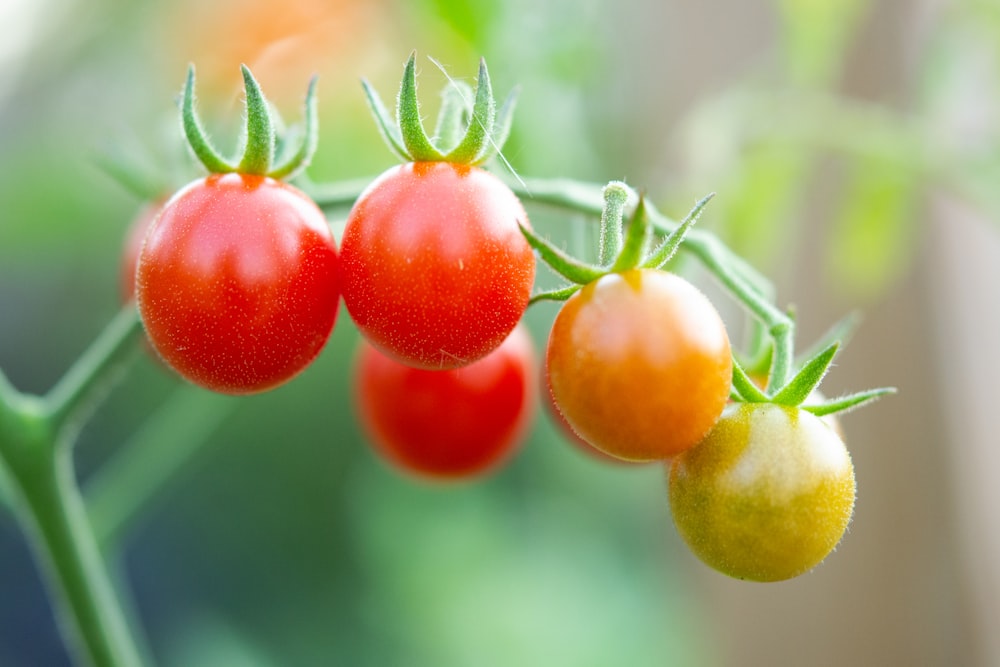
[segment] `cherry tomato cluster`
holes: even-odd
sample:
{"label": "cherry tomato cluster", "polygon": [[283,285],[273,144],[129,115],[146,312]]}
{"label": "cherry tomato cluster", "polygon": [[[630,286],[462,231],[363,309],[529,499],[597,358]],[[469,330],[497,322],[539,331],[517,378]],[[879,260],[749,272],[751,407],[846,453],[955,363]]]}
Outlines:
{"label": "cherry tomato cluster", "polygon": [[[377,452],[402,469],[424,477],[454,480],[484,473],[508,458],[526,435],[540,386],[553,412],[582,447],[604,460],[667,463],[672,511],[679,533],[704,562],[734,577],[766,581],[787,578],[811,569],[837,545],[853,513],[854,469],[838,433],[801,405],[832,361],[832,351],[804,364],[796,376],[769,393],[752,385],[734,359],[726,327],[712,303],[691,282],[665,270],[707,199],[670,233],[653,233],[645,204],[621,183],[605,188],[600,265],[571,259],[532,231],[520,200],[504,182],[479,166],[497,152],[509,129],[511,97],[498,114],[483,63],[473,104],[461,89],[444,103],[435,140],[426,136],[416,106],[413,57],[405,68],[395,123],[371,88],[364,89],[389,146],[406,161],[380,175],[358,196],[347,217],[339,251],[323,212],[306,193],[283,181],[303,169],[315,147],[315,99],[310,86],[302,147],[293,153],[273,131],[268,106],[247,69],[247,142],[239,163],[223,158],[208,142],[193,111],[193,71],[188,78],[183,104],[184,126],[190,146],[211,174],[184,187],[163,204],[140,244],[130,242],[123,274],[126,294],[134,294],[149,341],[164,363],[191,382],[221,393],[246,394],[277,388],[305,369],[322,350],[333,328],[341,299],[362,336],[354,373],[357,417]],[[536,374],[532,341],[520,322],[530,302],[544,298],[564,300],[549,334],[541,377]],[[536,254],[574,284],[556,292],[532,296]],[[813,409],[818,416],[861,403],[860,399]],[[627,230],[622,226],[626,209],[634,210]]]}

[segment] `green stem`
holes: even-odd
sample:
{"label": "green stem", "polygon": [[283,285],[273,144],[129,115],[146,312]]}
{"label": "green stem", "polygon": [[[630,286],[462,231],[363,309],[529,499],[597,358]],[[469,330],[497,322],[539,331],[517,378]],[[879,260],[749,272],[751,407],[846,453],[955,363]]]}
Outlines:
{"label": "green stem", "polygon": [[131,667],[141,664],[88,523],[72,466],[72,452],[67,443],[57,440],[57,433],[39,401],[26,396],[16,407],[0,436],[0,447],[15,487],[15,510],[23,529],[33,548],[37,562],[50,591],[52,601],[68,648],[78,664],[99,667]]}
{"label": "green stem", "polygon": [[61,430],[85,407],[96,402],[103,390],[111,384],[122,366],[136,351],[135,342],[143,330],[135,304],[129,304],[122,309],[92,344],[49,392],[44,400],[47,414],[57,430]]}
{"label": "green stem", "polygon": [[0,379],[0,462],[11,506],[33,549],[40,572],[48,586],[51,599],[69,651],[78,664],[99,667],[133,667],[142,663],[110,581],[86,515],[73,469],[70,421],[79,415],[82,407],[95,401],[132,350],[135,337],[141,329],[134,305],[124,308],[44,399],[19,393],[4,378]]}

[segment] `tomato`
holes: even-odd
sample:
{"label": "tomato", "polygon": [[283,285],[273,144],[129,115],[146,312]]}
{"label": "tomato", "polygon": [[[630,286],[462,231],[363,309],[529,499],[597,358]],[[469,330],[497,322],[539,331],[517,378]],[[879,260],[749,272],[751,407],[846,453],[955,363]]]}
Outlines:
{"label": "tomato", "polygon": [[696,444],[710,430],[729,398],[732,373],[730,343],[722,320],[708,299],[685,279],[663,271],[639,269],[605,275],[574,294],[556,315],[547,348],[547,366],[553,399],[573,430],[599,450],[628,461],[663,460]]}
{"label": "tomato", "polygon": [[841,439],[828,425],[813,415],[800,409],[768,404],[741,404],[730,406],[704,441],[669,462],[669,496],[673,519],[682,537],[701,561],[732,577],[757,581],[779,581],[802,574],[821,562],[836,546],[848,527],[855,500],[855,482],[852,461]]}
{"label": "tomato", "polygon": [[339,300],[338,261],[335,243],[322,211],[296,188],[263,176],[228,174],[211,176],[189,184],[168,201],[146,237],[136,271],[137,303],[150,342],[166,363],[189,381],[217,392],[239,394],[265,391],[286,382],[313,361],[324,345],[335,322]]}
{"label": "tomato", "polygon": [[362,194],[349,214],[341,246],[342,283],[345,306],[362,334],[381,351],[407,364],[430,369],[456,368],[481,358],[500,345],[519,321],[526,309],[534,280],[535,260],[533,252],[520,232],[517,221],[528,224],[526,213],[514,193],[494,175],[475,167],[442,162],[400,164],[381,175]]}
{"label": "tomato", "polygon": [[388,357],[366,342],[361,343],[355,369],[356,405],[360,423],[379,453],[400,468],[420,476],[442,479],[471,477],[492,470],[509,457],[526,435],[535,409],[535,356],[530,338],[523,327],[517,327],[501,346],[483,358],[465,367],[439,371],[411,367]]}
{"label": "tomato", "polygon": [[600,462],[627,465],[637,463],[609,455],[591,445],[574,431],[553,400],[550,386],[548,380],[548,373],[543,373],[541,393],[543,401],[549,414],[555,422],[564,439],[573,445],[580,451]]}

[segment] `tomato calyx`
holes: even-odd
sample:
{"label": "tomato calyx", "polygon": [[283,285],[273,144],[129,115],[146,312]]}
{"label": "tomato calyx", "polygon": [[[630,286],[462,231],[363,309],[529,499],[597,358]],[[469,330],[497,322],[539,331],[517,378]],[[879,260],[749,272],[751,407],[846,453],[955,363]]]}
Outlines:
{"label": "tomato calyx", "polygon": [[[848,318],[833,327],[816,347],[816,351],[808,353],[802,362],[796,364],[798,371],[785,383],[763,389],[752,378],[766,376],[757,365],[750,367],[749,372],[735,357],[733,364],[732,400],[747,403],[770,403],[788,407],[797,407],[820,417],[847,411],[861,406],[889,394],[895,393],[895,388],[885,387],[861,391],[813,404],[807,404],[828,372],[836,355],[843,347],[855,323],[854,318]],[[771,355],[767,354],[762,357],[763,362],[770,360]]]}
{"label": "tomato calyx", "polygon": [[[381,133],[390,149],[402,160],[416,162],[450,162],[458,164],[481,165],[498,154],[509,135],[518,89],[512,91],[498,110],[485,60],[480,60],[476,93],[467,85],[449,78],[433,137],[429,137],[422,123],[416,91],[415,51],[405,64],[397,101],[396,113],[394,119],[377,93],[365,79],[361,81],[371,110]],[[443,66],[432,60],[443,71]]]}
{"label": "tomato calyx", "polygon": [[[195,155],[209,172],[218,174],[231,173],[266,176],[279,180],[293,177],[308,165],[316,149],[318,141],[318,122],[316,110],[316,76],[310,80],[304,104],[304,118],[301,126],[279,134],[276,130],[277,121],[255,78],[245,65],[241,65],[246,95],[246,129],[244,142],[238,162],[224,157],[209,139],[195,111],[195,70],[192,64],[188,70],[181,106],[183,128],[188,142]],[[302,134],[294,152],[292,139],[298,134]]]}
{"label": "tomato calyx", "polygon": [[[536,233],[528,225],[520,224],[521,232],[543,261],[554,271],[573,284],[553,290],[537,293],[531,298],[531,304],[542,300],[565,301],[585,285],[611,273],[622,273],[636,268],[661,270],[672,259],[690,229],[714,194],[710,194],[698,201],[681,223],[650,250],[651,227],[643,195],[637,195],[624,183],[612,180],[603,189],[604,204],[601,217],[600,264],[592,264],[573,257]],[[627,229],[623,224],[626,211],[634,196],[635,202]]]}

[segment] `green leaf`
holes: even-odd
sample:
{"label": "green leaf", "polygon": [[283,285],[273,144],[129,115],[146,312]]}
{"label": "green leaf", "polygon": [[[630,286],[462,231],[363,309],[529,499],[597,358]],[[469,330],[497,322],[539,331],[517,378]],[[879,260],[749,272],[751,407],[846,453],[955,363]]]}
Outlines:
{"label": "green leaf", "polygon": [[481,58],[475,100],[465,136],[457,146],[444,157],[448,161],[463,164],[470,164],[476,161],[492,138],[496,113],[496,106],[485,60]]}
{"label": "green leaf", "polygon": [[275,141],[274,128],[271,119],[269,106],[255,78],[245,65],[241,65],[246,94],[246,143],[238,171],[245,174],[265,175],[270,171],[274,153]]}
{"label": "green leaf", "polygon": [[797,406],[803,403],[820,383],[828,370],[839,348],[839,342],[835,342],[807,362],[806,362],[796,375],[771,399],[773,403],[789,406]]}
{"label": "green leaf", "polygon": [[538,235],[530,228],[518,221],[519,228],[531,247],[535,249],[545,263],[557,273],[572,282],[582,285],[592,282],[605,274],[603,270],[580,261],[569,255]]}
{"label": "green leaf", "polygon": [[397,103],[397,120],[403,142],[406,147],[406,151],[413,161],[442,161],[445,157],[430,141],[423,126],[420,114],[416,91],[415,52],[411,54],[405,66]]}
{"label": "green leaf", "polygon": [[191,148],[195,155],[207,170],[212,173],[228,173],[236,171],[236,166],[224,159],[219,152],[210,142],[195,111],[195,67],[190,65],[188,71],[182,99],[182,123],[185,135]]}
{"label": "green leaf", "polygon": [[801,409],[820,417],[847,411],[860,407],[880,398],[897,392],[896,388],[890,387],[884,387],[855,393],[815,405],[802,405]]}

